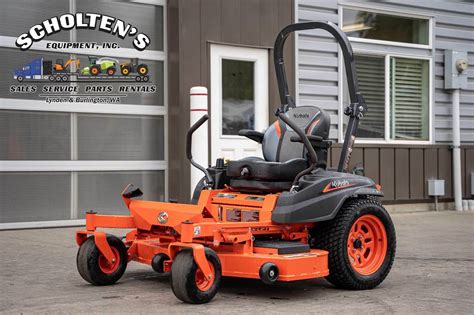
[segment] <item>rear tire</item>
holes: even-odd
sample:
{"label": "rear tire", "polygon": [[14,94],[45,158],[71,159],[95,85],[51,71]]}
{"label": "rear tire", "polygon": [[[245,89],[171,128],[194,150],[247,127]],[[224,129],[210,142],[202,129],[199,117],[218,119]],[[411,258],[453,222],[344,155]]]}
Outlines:
{"label": "rear tire", "polygon": [[209,302],[216,294],[220,286],[221,278],[221,266],[220,261],[216,253],[211,249],[205,247],[205,254],[207,259],[210,264],[214,274],[213,279],[209,281],[204,279],[202,273],[194,260],[192,249],[185,249],[178,253],[174,259],[171,271],[171,285],[173,292],[177,298],[186,303],[197,304],[201,304]]}
{"label": "rear tire", "polygon": [[315,248],[329,251],[328,265],[330,274],[325,278],[330,282],[340,288],[356,290],[362,290],[374,288],[384,281],[391,269],[395,257],[396,247],[396,238],[395,229],[388,213],[383,207],[379,199],[371,196],[363,199],[351,199],[347,200],[334,219],[326,222],[319,223],[312,232]]}
{"label": "rear tire", "polygon": [[79,248],[76,261],[78,270],[83,279],[92,284],[100,286],[106,285],[110,285],[118,281],[124,273],[127,265],[127,250],[123,242],[115,236],[111,235],[107,235],[107,241],[115,255],[116,262],[111,265],[107,264],[104,256],[100,252],[95,243],[94,237],[89,237]]}

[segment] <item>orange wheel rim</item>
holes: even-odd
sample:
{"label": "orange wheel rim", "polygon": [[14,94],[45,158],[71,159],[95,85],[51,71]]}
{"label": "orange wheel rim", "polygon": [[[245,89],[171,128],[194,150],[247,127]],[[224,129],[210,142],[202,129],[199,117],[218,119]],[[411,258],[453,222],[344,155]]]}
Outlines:
{"label": "orange wheel rim", "polygon": [[363,215],[356,220],[352,226],[348,236],[347,245],[348,257],[354,271],[362,275],[368,276],[376,272],[381,266],[385,258],[387,250],[387,234],[384,226],[380,219],[373,215]]}
{"label": "orange wheel rim", "polygon": [[92,71],[93,74],[97,74],[97,72],[98,72],[96,68],[93,68]]}
{"label": "orange wheel rim", "polygon": [[124,74],[128,74],[128,69],[124,69],[123,72]]}
{"label": "orange wheel rim", "polygon": [[110,263],[107,260],[102,254],[100,254],[99,259],[99,267],[103,273],[107,274],[111,274],[115,272],[118,268],[120,264],[121,257],[118,251],[115,247],[111,247],[112,251],[114,255],[114,262]]}
{"label": "orange wheel rim", "polygon": [[206,279],[203,272],[199,268],[196,270],[195,279],[195,283],[197,287],[200,291],[205,291],[209,290],[212,286],[214,282],[215,278],[215,272],[214,267],[212,263],[209,264],[211,271],[212,277],[210,280]]}

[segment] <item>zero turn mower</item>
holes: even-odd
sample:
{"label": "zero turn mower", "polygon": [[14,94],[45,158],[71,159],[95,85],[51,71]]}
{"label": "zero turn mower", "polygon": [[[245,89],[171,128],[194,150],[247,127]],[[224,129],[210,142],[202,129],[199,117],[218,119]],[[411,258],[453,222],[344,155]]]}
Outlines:
{"label": "zero turn mower", "polygon": [[[394,261],[396,242],[395,230],[389,215],[380,202],[381,187],[369,178],[346,173],[359,121],[367,109],[364,99],[359,91],[352,48],[345,34],[331,22],[310,22],[289,25],[278,34],[274,49],[274,60],[281,104],[276,113],[277,119],[264,133],[243,129],[240,134],[262,144],[264,159],[253,157],[228,162],[218,159],[215,166],[206,169],[192,160],[191,145],[193,132],[209,118],[205,114],[187,133],[187,156],[191,163],[203,171],[205,176],[196,188],[192,204],[148,201],[134,199],[142,195],[141,190],[129,185],[121,195],[131,215],[100,215],[92,211],[86,214],[86,229],[77,232],[76,238],[78,246],[77,267],[80,274],[86,281],[96,285],[110,285],[119,280],[131,260],[150,265],[158,273],[171,273],[171,288],[178,299],[188,303],[207,303],[216,295],[223,277],[234,277],[260,279],[269,285],[278,281],[293,281],[323,277],[336,286],[345,289],[373,289],[386,278]],[[339,44],[343,55],[351,104],[344,110],[349,119],[337,171],[326,168],[327,151],[332,142],[327,140],[330,126],[330,116],[319,108],[311,106],[297,106],[289,93],[284,69],[283,52],[284,42],[291,32],[310,29],[323,29],[333,35]],[[123,239],[102,232],[97,228],[110,228],[131,229]]]}

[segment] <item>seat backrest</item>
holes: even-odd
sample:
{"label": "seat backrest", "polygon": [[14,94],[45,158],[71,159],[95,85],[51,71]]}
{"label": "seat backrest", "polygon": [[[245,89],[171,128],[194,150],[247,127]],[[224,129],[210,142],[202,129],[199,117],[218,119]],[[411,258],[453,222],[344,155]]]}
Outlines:
{"label": "seat backrest", "polygon": [[[305,153],[304,144],[290,141],[291,136],[298,134],[278,118],[265,132],[262,144],[262,149],[264,157],[266,161],[283,162],[296,158],[305,158]],[[300,106],[290,109],[284,114],[300,128],[306,132],[306,134],[320,136],[326,141],[329,135],[330,123],[330,118],[328,114],[319,108],[312,106]]]}

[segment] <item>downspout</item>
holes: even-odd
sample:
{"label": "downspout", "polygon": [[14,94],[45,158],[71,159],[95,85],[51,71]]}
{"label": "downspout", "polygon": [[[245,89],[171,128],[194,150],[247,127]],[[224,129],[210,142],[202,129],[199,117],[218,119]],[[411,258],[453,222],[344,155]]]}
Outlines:
{"label": "downspout", "polygon": [[455,211],[462,211],[462,199],[461,166],[461,160],[460,137],[460,96],[460,89],[453,89],[452,92],[452,112],[453,144],[452,155],[453,153],[453,179],[454,189]]}
{"label": "downspout", "polygon": [[452,135],[453,143],[452,147],[453,155],[453,183],[454,189],[455,211],[462,211],[462,179],[461,175],[460,128],[460,89],[467,87],[467,77],[466,70],[468,66],[467,52],[463,52],[450,50],[446,50],[445,54],[444,73],[445,89],[452,91]]}

